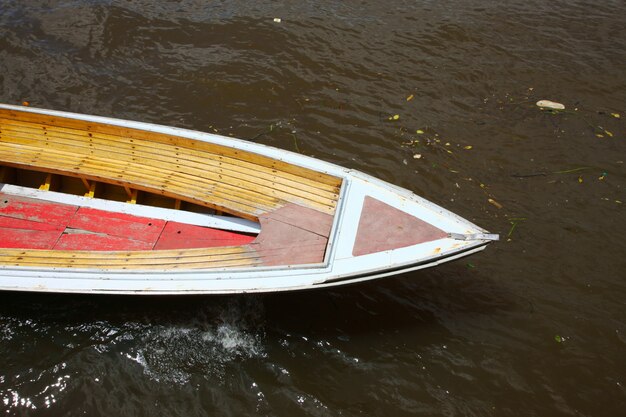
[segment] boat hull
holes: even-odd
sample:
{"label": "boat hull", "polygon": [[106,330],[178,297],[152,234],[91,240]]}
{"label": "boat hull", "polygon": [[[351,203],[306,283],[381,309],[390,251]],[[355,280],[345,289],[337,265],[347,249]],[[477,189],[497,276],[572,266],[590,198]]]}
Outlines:
{"label": "boat hull", "polygon": [[[97,211],[179,220],[194,227],[208,227],[231,233],[259,233],[253,240],[220,247],[185,248],[181,246],[164,249],[155,244],[146,249],[73,247],[68,250],[0,247],[0,290],[108,294],[218,294],[289,291],[347,285],[430,267],[478,252],[496,238],[474,224],[408,191],[359,172],[298,154],[248,142],[205,133],[151,124],[0,104],[0,164],[19,169],[39,169],[51,175],[67,175],[79,178],[88,186],[98,181],[123,187],[132,195],[134,190],[159,194],[181,201],[218,209],[218,214],[195,214],[180,210],[110,201],[93,196],[79,196],[0,183],[0,193],[22,198],[66,204]],[[134,154],[118,165],[111,161],[110,169],[118,175],[109,177],[97,155],[114,149],[108,140]],[[76,145],[84,151],[74,166],[42,155],[42,149],[65,155],[64,143]],[[153,178],[143,175],[149,169],[160,169]],[[206,169],[202,169],[201,159],[206,158]],[[153,152],[151,146],[157,146],[160,152]]]}

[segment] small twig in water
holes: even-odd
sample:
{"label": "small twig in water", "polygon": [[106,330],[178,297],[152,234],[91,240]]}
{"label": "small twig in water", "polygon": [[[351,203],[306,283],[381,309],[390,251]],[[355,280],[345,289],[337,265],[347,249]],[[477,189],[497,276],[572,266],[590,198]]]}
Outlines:
{"label": "small twig in water", "polygon": [[518,223],[526,220],[526,218],[512,218],[510,219],[511,227],[507,235],[507,238],[510,238]]}
{"label": "small twig in water", "polygon": [[299,148],[297,138],[295,134],[294,133],[290,134],[293,136],[294,140],[294,144],[295,148],[298,153],[302,153]]}

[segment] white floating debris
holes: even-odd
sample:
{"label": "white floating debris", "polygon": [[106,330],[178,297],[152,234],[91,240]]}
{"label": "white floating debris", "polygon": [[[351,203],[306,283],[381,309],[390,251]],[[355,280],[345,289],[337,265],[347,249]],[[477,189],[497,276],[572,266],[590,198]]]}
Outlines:
{"label": "white floating debris", "polygon": [[555,102],[548,100],[541,100],[536,103],[537,107],[544,108],[558,110],[564,110],[565,106],[561,103]]}
{"label": "white floating debris", "polygon": [[415,159],[421,159],[422,157],[422,155],[420,154],[414,154],[413,157]]}
{"label": "white floating debris", "polygon": [[281,18],[275,18],[272,20],[276,23],[281,23],[282,19],[281,21]]}

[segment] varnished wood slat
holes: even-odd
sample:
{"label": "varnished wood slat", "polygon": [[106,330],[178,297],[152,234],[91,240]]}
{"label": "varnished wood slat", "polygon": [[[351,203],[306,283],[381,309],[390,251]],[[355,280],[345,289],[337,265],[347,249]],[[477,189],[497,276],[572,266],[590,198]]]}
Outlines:
{"label": "varnished wood slat", "polygon": [[165,143],[192,149],[207,150],[212,153],[252,162],[258,165],[282,171],[330,185],[339,186],[341,182],[340,178],[271,158],[233,148],[166,134],[93,122],[88,122],[75,119],[4,109],[0,109],[0,117],[33,122],[53,126],[57,126],[86,131],[113,135],[128,138],[149,140],[155,142]]}
{"label": "varnished wood slat", "polygon": [[63,251],[56,251],[58,256],[52,257],[37,257],[30,254],[17,256],[0,256],[0,262],[9,264],[18,263],[30,263],[44,265],[73,266],[79,265],[88,266],[112,267],[113,266],[128,266],[139,267],[143,265],[152,265],[156,264],[163,265],[183,263],[205,262],[203,263],[217,262],[225,260],[243,260],[245,259],[252,260],[260,258],[256,253],[239,251],[229,254],[218,254],[212,255],[208,254],[193,256],[165,257],[155,257],[136,258],[120,257],[113,254],[107,257],[98,258],[66,257],[59,256]]}
{"label": "varnished wood slat", "polygon": [[[163,182],[155,182],[155,176],[150,172],[134,172],[124,166],[111,164],[107,167],[107,161],[97,161],[104,170],[97,170],[91,161],[83,157],[75,157],[65,154],[59,154],[68,162],[75,162],[75,165],[65,164],[59,164],[59,160],[49,160],[47,155],[42,152],[21,152],[15,149],[6,150],[0,141],[0,159],[6,165],[27,169],[32,168],[32,164],[37,164],[40,171],[49,172],[78,177],[87,177],[96,181],[107,182],[118,185],[131,185],[135,188],[150,192],[154,192],[172,198],[180,198],[193,203],[216,209],[223,209],[240,216],[254,220],[261,214],[272,210],[274,205],[269,206],[258,203],[250,204],[250,200],[246,198],[237,200],[237,196],[228,190],[222,191],[216,187],[197,188],[197,185],[189,187],[178,185],[170,179]],[[51,151],[47,154],[55,153]]]}
{"label": "varnished wood slat", "polygon": [[186,256],[193,257],[218,255],[238,253],[250,250],[241,246],[226,246],[224,247],[198,248],[178,249],[150,250],[124,251],[83,251],[75,250],[69,251],[47,250],[37,250],[15,249],[0,248],[0,256],[27,256],[37,258],[84,258],[105,260],[113,257],[128,258],[132,259],[185,257]]}
{"label": "varnished wood slat", "polygon": [[52,264],[23,261],[14,263],[6,262],[0,262],[4,265],[19,267],[58,267],[74,269],[101,269],[124,270],[170,270],[175,269],[179,270],[202,269],[213,269],[231,267],[249,267],[260,264],[261,260],[239,259],[234,260],[229,260],[196,262],[190,263],[180,262],[165,264],[159,264],[161,263],[142,265],[91,265],[71,264],[60,266]]}
{"label": "varnished wood slat", "polygon": [[[132,178],[144,181],[144,184],[161,184],[161,189],[177,187],[192,191],[196,190],[202,195],[210,195],[205,191],[227,190],[229,196],[234,197],[238,196],[242,202],[265,204],[268,207],[272,208],[281,203],[280,199],[254,191],[244,189],[227,184],[212,182],[202,182],[196,177],[183,172],[171,172],[158,168],[121,160],[108,158],[104,155],[77,155],[69,150],[49,149],[23,144],[22,141],[14,138],[13,142],[9,143],[0,142],[0,152],[4,151],[5,157],[7,161],[12,158],[16,162],[20,160],[24,161],[28,160],[32,163],[45,164],[49,168],[57,168],[64,167],[69,174],[81,176],[96,175],[102,179],[111,178],[117,183],[121,181],[132,185]],[[85,186],[91,188],[90,184]]]}
{"label": "varnished wood slat", "polygon": [[229,171],[238,172],[256,175],[277,183],[282,183],[286,186],[304,187],[307,191],[316,194],[320,192],[324,193],[337,194],[339,184],[329,185],[301,177],[285,172],[267,168],[248,162],[219,155],[205,151],[194,153],[185,152],[185,149],[175,146],[143,140],[130,140],[126,138],[110,135],[100,134],[52,126],[42,126],[20,121],[0,118],[0,132],[4,129],[7,133],[16,132],[29,133],[58,138],[64,138],[94,144],[114,144],[125,149],[136,149],[140,151],[160,155],[164,153],[171,153],[183,163],[196,163],[203,167],[210,165],[218,166],[226,164]]}
{"label": "varnished wood slat", "polygon": [[317,194],[312,193],[296,187],[289,187],[249,175],[238,174],[218,168],[216,172],[209,170],[207,164],[192,163],[187,161],[183,163],[175,158],[171,158],[164,154],[148,154],[137,151],[125,144],[117,144],[113,146],[98,143],[94,144],[91,137],[86,142],[78,141],[52,135],[43,135],[32,132],[15,131],[4,129],[0,135],[1,139],[5,134],[12,142],[26,143],[48,148],[52,147],[56,149],[81,154],[98,155],[121,161],[131,162],[148,166],[153,166],[161,170],[169,170],[175,172],[182,170],[188,175],[211,182],[222,182],[238,189],[253,189],[262,190],[277,198],[315,208],[320,204],[334,207],[338,195],[317,190]]}

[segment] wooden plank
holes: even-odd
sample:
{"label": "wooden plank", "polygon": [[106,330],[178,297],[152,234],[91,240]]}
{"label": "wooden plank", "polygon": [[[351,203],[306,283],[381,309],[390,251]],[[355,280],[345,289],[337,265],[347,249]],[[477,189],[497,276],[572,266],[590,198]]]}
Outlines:
{"label": "wooden plank", "polygon": [[[139,153],[143,156],[150,155],[175,157],[175,160],[187,166],[198,164],[200,169],[206,169],[206,165],[214,165],[214,169],[220,166],[226,165],[228,171],[251,175],[252,177],[267,179],[278,184],[282,183],[291,188],[298,187],[303,188],[312,194],[325,193],[337,194],[340,181],[335,185],[331,186],[284,172],[271,169],[248,162],[202,151],[191,153],[180,147],[146,141],[136,140],[130,141],[126,138],[98,134],[54,127],[46,128],[30,124],[23,124],[18,127],[4,124],[4,129],[8,133],[50,138],[56,142],[66,140],[74,144],[81,143],[86,146],[103,148],[110,147],[126,153]],[[0,128],[3,123],[19,123],[21,122],[0,119]]]}
{"label": "wooden plank", "polygon": [[[0,214],[0,227],[7,229],[17,229],[39,231],[57,231],[62,232],[65,228],[65,226],[44,222],[30,220],[21,218],[6,216]],[[0,234],[0,246],[2,243],[2,239],[5,236]]]}
{"label": "wooden plank", "polygon": [[44,267],[92,269],[123,270],[136,270],[140,271],[149,270],[184,270],[197,269],[202,270],[233,267],[251,267],[260,265],[259,259],[236,259],[234,260],[225,260],[201,262],[194,262],[188,263],[178,262],[172,263],[136,265],[132,264],[107,264],[105,268],[103,265],[92,265],[76,264],[58,265],[43,263],[30,262],[23,260],[12,262],[1,262],[7,266],[26,267]]}
{"label": "wooden plank", "polygon": [[244,234],[214,229],[206,227],[184,224],[170,221],[165,226],[155,246],[157,250],[163,249],[206,248],[220,246],[229,246],[244,245],[253,241],[257,237]]}
{"label": "wooden plank", "polygon": [[131,175],[123,169],[118,169],[114,172],[101,166],[97,167],[101,170],[97,171],[89,161],[81,159],[75,165],[60,169],[58,161],[46,161],[40,153],[28,155],[15,150],[5,150],[0,142],[0,159],[4,159],[6,165],[27,169],[32,169],[32,165],[37,165],[39,171],[49,172],[76,177],[88,177],[93,180],[120,185],[131,185],[136,189],[159,194],[172,198],[176,198],[215,209],[221,209],[225,211],[248,219],[255,220],[264,212],[270,211],[274,208],[270,206],[261,206],[256,202],[256,207],[249,204],[249,201],[232,195],[227,191],[206,189],[201,192],[168,181],[164,184],[157,183],[152,175],[135,173]]}
{"label": "wooden plank", "polygon": [[72,259],[76,258],[87,259],[92,259],[100,261],[108,259],[130,259],[134,262],[137,260],[146,259],[151,260],[163,258],[211,257],[232,254],[248,253],[251,250],[247,247],[236,246],[230,247],[197,248],[169,250],[129,251],[102,252],[86,251],[71,251],[39,250],[35,251],[27,250],[6,250],[0,249],[0,257],[27,257],[35,259]]}
{"label": "wooden plank", "polygon": [[[61,267],[65,265],[81,265],[94,267],[123,266],[160,265],[166,265],[180,263],[201,263],[220,262],[226,260],[253,260],[259,258],[258,254],[252,251],[232,253],[222,255],[187,257],[164,257],[142,258],[127,258],[122,256],[118,256],[119,252],[114,251],[110,252],[102,251],[102,256],[98,258],[64,257],[56,256],[58,257],[0,256],[0,258],[7,262],[27,262],[44,265],[56,265]],[[70,253],[73,251],[68,251],[56,250],[57,254],[61,255],[66,252]],[[36,249],[29,252],[36,252]]]}
{"label": "wooden plank", "polygon": [[[234,253],[210,256],[178,257],[135,258],[123,256],[125,252],[100,252],[99,258],[74,256],[66,257],[58,256],[66,253],[75,255],[80,252],[64,251],[40,251],[36,250],[24,251],[19,251],[8,249],[0,249],[0,264],[19,266],[41,266],[65,268],[94,268],[117,269],[175,268],[192,267],[212,268],[235,265],[252,265],[260,263],[258,256],[255,252],[239,247]],[[52,252],[55,256],[29,256],[30,254],[37,255],[41,252]],[[154,255],[162,251],[152,251]]]}
{"label": "wooden plank", "polygon": [[[82,250],[105,251],[138,250],[149,250],[153,245],[149,242],[125,238],[123,237],[90,233],[73,233],[67,234],[63,233],[52,248],[59,251]],[[99,264],[103,267],[108,266],[108,261],[103,261]]]}
{"label": "wooden plank", "polygon": [[127,176],[134,175],[158,184],[184,185],[186,189],[193,188],[203,190],[207,187],[219,188],[229,190],[229,196],[233,197],[240,196],[244,197],[245,201],[264,201],[273,203],[281,201],[275,197],[263,195],[259,190],[248,190],[222,183],[200,182],[197,177],[181,172],[168,172],[157,167],[147,166],[131,161],[113,160],[104,156],[100,157],[92,156],[77,155],[68,150],[48,149],[44,152],[40,147],[16,143],[0,143],[1,156],[7,165],[15,161],[22,161],[22,165],[29,164],[45,164],[51,168],[63,168],[61,172],[66,172],[70,175],[81,177],[93,176],[98,173],[98,178],[107,179],[110,181],[128,183],[128,180],[122,182]]}
{"label": "wooden plank", "polygon": [[61,117],[24,112],[14,110],[0,109],[0,115],[4,118],[26,121],[46,125],[63,127],[96,133],[108,134],[128,138],[148,140],[193,149],[207,150],[213,153],[253,162],[259,165],[283,171],[331,185],[338,186],[341,180],[333,176],[260,155],[228,147],[165,134],[99,123]]}
{"label": "wooden plank", "polygon": [[[166,220],[153,219],[131,215],[123,213],[110,212],[86,207],[81,207],[77,211],[68,224],[69,228],[104,234],[114,237],[118,237],[147,243],[149,245],[145,249],[151,249],[157,241],[166,224]],[[131,250],[139,249],[139,247],[134,246],[126,249]],[[98,246],[90,246],[83,250],[92,250],[91,248]],[[96,249],[99,250],[114,250],[112,249]]]}
{"label": "wooden plank", "polygon": [[151,153],[155,150],[147,148],[150,152],[136,152],[137,145],[123,142],[117,143],[100,143],[95,145],[91,142],[95,139],[91,138],[83,142],[79,136],[75,140],[41,135],[36,136],[12,135],[13,141],[20,141],[25,144],[48,147],[52,146],[61,150],[70,149],[74,152],[78,151],[82,154],[97,155],[105,156],[119,160],[156,166],[163,170],[180,171],[213,181],[228,183],[237,187],[252,189],[261,187],[269,193],[278,197],[294,202],[298,200],[306,205],[308,200],[315,202],[334,206],[338,197],[338,190],[334,188],[330,191],[316,190],[306,190],[306,184],[293,184],[289,186],[260,177],[259,167],[250,173],[245,173],[223,169],[228,166],[218,161],[216,166],[209,166],[210,156],[204,155],[196,162],[183,159],[189,156],[176,152],[177,156],[169,155],[173,149],[162,149],[157,153]]}
{"label": "wooden plank", "polygon": [[[21,228],[9,227],[0,227],[0,248],[22,248],[26,247],[34,249],[51,249],[57,241],[62,233],[62,229],[48,230],[30,230]],[[0,265],[4,263],[0,261]]]}
{"label": "wooden plank", "polygon": [[0,193],[0,216],[2,216],[59,226],[65,226],[77,210],[76,206],[67,205],[54,203],[42,202],[36,200]]}

